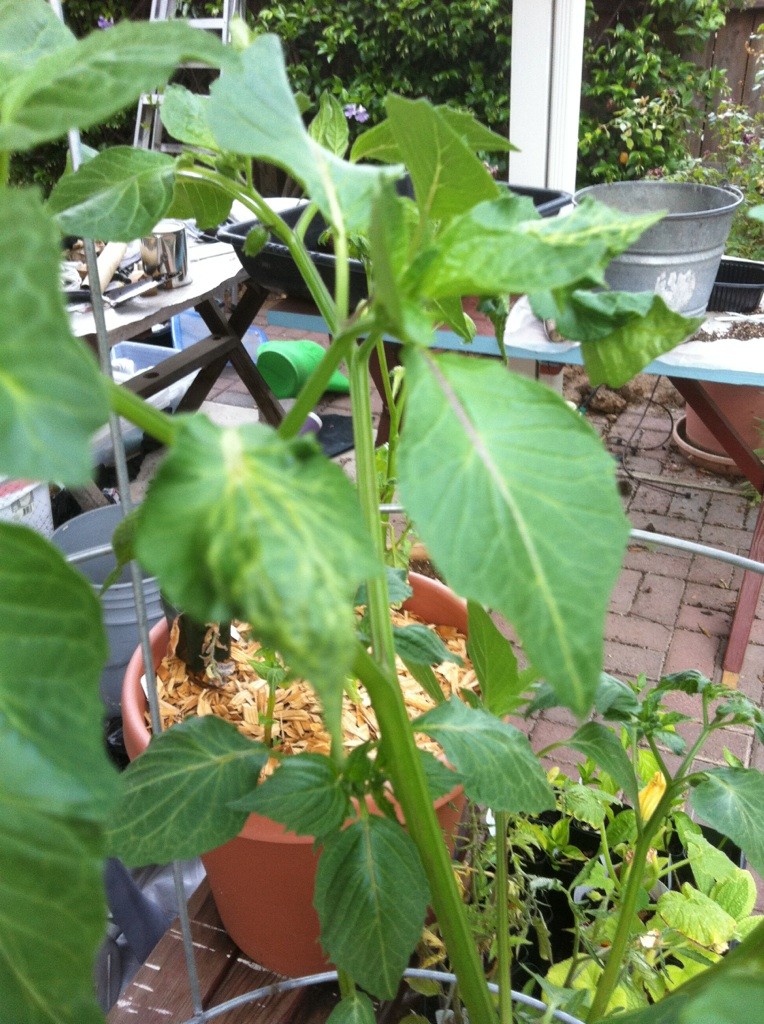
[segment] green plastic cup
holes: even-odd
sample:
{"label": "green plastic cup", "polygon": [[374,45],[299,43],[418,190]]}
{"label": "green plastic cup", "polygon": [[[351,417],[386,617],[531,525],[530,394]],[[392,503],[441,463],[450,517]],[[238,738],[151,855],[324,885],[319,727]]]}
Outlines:
{"label": "green plastic cup", "polygon": [[[323,357],[325,350],[319,343],[307,339],[292,341],[271,341],[260,344],[257,353],[257,367],[276,398],[292,398],[296,397]],[[336,370],[328,384],[327,391],[349,393],[349,383],[346,377]]]}

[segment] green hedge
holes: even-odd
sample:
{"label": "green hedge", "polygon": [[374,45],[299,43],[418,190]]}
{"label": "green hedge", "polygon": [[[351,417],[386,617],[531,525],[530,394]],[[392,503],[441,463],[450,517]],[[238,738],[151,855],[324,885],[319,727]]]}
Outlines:
{"label": "green hedge", "polygon": [[344,104],[360,104],[368,111],[371,124],[384,119],[383,100],[390,91],[409,97],[425,96],[435,103],[449,103],[472,111],[482,122],[505,132],[508,122],[511,0],[357,0],[316,0],[308,4],[298,0],[261,5],[254,27],[277,33],[285,43],[293,86],[315,100],[327,89]]}
{"label": "green hedge", "polygon": [[[279,0],[248,0],[248,15],[255,28],[278,33],[285,43],[293,86],[307,95],[316,109],[319,94],[328,89],[341,103],[365,107],[372,125],[384,118],[383,99],[390,91],[463,107],[495,130],[503,133],[508,125],[512,0]],[[673,172],[686,161],[688,135],[698,129],[722,84],[723,75],[706,73],[699,58],[693,59],[724,20],[726,12],[742,0],[634,0],[612,4],[611,0],[588,0],[578,178],[580,184]],[[151,0],[64,0],[67,22],[79,36],[96,27],[100,18],[147,18]],[[64,166],[65,148],[50,145],[14,163],[15,180],[35,181],[47,190]],[[132,140],[134,111],[127,111],[107,125],[88,134],[85,141],[95,147]],[[182,0],[181,11],[194,15],[217,13],[221,0]]]}

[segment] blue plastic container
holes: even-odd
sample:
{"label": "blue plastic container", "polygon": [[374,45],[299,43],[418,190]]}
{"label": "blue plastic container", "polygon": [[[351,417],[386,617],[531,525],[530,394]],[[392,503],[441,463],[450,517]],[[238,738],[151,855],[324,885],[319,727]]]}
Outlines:
{"label": "blue plastic container", "polygon": [[[179,313],[171,318],[171,336],[174,350],[184,350],[195,343],[204,339],[210,335],[210,330],[198,312],[192,309]],[[260,345],[268,340],[264,332],[258,327],[250,326],[243,338],[244,347],[252,360],[256,360],[257,351]]]}

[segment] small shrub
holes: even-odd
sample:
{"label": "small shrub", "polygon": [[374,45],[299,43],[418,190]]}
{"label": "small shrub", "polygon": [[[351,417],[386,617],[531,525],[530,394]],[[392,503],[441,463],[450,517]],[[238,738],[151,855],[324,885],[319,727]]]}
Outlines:
{"label": "small shrub", "polygon": [[699,159],[686,159],[674,172],[664,175],[673,180],[694,181],[699,183],[722,186],[728,184],[736,185],[744,193],[744,200],[735,216],[725,250],[729,255],[758,260],[764,258],[764,224],[747,216],[750,210],[764,201],[764,113],[752,115],[746,107],[725,100],[719,106],[717,111],[709,116],[709,128],[713,131],[718,148]]}
{"label": "small shrub", "polygon": [[579,150],[579,184],[643,178],[657,167],[671,173],[687,160],[687,135],[701,129],[706,112],[726,78],[720,69],[707,70],[681,53],[700,50],[713,33],[724,24],[730,0],[646,0],[630,5],[618,5],[608,18],[597,14],[589,0],[584,60],[585,71]]}

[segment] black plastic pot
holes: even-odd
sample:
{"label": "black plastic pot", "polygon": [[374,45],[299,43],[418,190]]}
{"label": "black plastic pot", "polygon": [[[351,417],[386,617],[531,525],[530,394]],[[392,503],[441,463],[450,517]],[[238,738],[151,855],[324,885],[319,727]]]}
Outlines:
{"label": "black plastic pot", "polygon": [[[223,227],[218,230],[218,239],[233,246],[245,271],[253,282],[269,290],[282,293],[292,297],[310,299],[311,295],[294,262],[287,246],[271,238],[255,257],[247,256],[244,251],[244,242],[249,232],[259,222],[250,220]],[[304,240],[312,261],[328,288],[333,292],[335,273],[335,257],[332,249],[320,240],[327,229],[326,221],[317,213],[306,232]],[[352,308],[368,296],[368,292],[365,268],[360,260],[350,259],[349,301]],[[303,211],[302,205],[283,211],[279,215],[292,229],[295,225]]]}
{"label": "black plastic pot", "polygon": [[[242,265],[252,281],[264,288],[296,298],[311,299],[310,293],[297,268],[287,247],[272,238],[255,257],[244,254],[244,241],[257,220],[250,220],[223,226],[217,232],[218,239],[231,245],[236,251]],[[325,284],[333,292],[335,271],[335,257],[332,249],[321,240],[328,226],[320,215],[316,214],[305,235],[305,243],[311,258]],[[568,193],[547,189],[508,185],[509,189],[518,194],[532,198],[537,211],[545,218],[554,215],[572,199]],[[352,308],[369,295],[364,264],[358,259],[350,259],[349,300]],[[302,212],[301,205],[278,214],[291,227],[295,226]],[[408,195],[411,191],[405,179],[400,183],[399,192]]]}
{"label": "black plastic pot", "polygon": [[764,262],[729,258],[722,258],[707,307],[709,311],[722,311],[749,314],[754,312],[759,308],[764,290]]}

